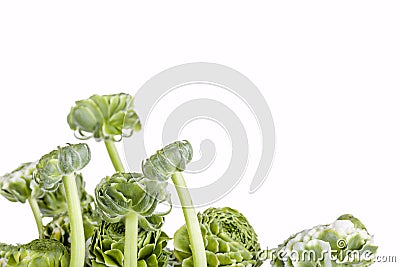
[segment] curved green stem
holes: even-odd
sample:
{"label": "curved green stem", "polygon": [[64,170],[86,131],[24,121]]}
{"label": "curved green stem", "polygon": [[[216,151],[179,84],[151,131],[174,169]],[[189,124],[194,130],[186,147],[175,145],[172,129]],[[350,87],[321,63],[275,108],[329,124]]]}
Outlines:
{"label": "curved green stem", "polygon": [[137,250],[138,228],[138,217],[136,213],[135,212],[131,212],[126,216],[125,221],[125,236],[124,259],[124,267],[137,267]]}
{"label": "curved green stem", "polygon": [[43,239],[44,236],[43,231],[43,225],[41,213],[37,201],[34,197],[30,197],[29,199],[28,197],[28,201],[34,216],[36,223],[38,231],[39,237],[41,239]]}
{"label": "curved green stem", "polygon": [[[134,212],[130,212],[125,218],[125,233],[124,256],[124,267],[137,267],[138,263],[137,264],[138,256],[137,258],[138,228],[138,215]],[[114,141],[110,140],[106,140],[105,144],[110,158],[116,171],[121,172],[125,171],[123,164],[116,148]]]}
{"label": "curved green stem", "polygon": [[115,145],[114,141],[110,140],[106,140],[104,141],[109,155],[113,165],[116,171],[123,172],[125,171],[124,166],[119,155]]}
{"label": "curved green stem", "polygon": [[70,266],[77,267],[83,267],[85,259],[85,241],[83,224],[82,215],[79,196],[75,179],[75,174],[71,174],[63,177],[63,181],[68,207],[68,211],[70,220],[71,232],[71,251]]}
{"label": "curved green stem", "polygon": [[207,261],[206,257],[205,248],[202,236],[200,226],[196,213],[195,209],[193,205],[191,197],[184,179],[181,173],[176,173],[172,175],[172,180],[174,184],[180,200],[185,219],[192,251],[193,258],[193,262],[195,267],[207,267]]}

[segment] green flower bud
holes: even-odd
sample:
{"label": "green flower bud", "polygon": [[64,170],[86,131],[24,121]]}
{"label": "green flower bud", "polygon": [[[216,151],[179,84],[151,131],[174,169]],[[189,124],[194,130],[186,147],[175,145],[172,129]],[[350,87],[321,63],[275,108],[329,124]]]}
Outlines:
{"label": "green flower bud", "polygon": [[58,187],[63,176],[69,175],[84,168],[89,162],[91,157],[89,148],[86,144],[80,143],[82,144],[70,144],[64,147],[60,147],[56,150],[54,150],[40,159],[36,166],[37,171],[34,176],[35,179],[42,189],[49,191],[55,191]]}
{"label": "green flower bud", "polygon": [[373,262],[377,250],[377,246],[373,244],[373,237],[369,235],[363,224],[356,218],[351,215],[346,214],[338,218],[334,223],[327,225],[320,225],[313,228],[302,231],[292,236],[279,246],[275,252],[273,257],[272,266],[289,266],[324,266],[347,267],[352,266],[363,267],[370,266]]}
{"label": "green flower bud", "polygon": [[[89,259],[90,265],[98,267],[103,266],[113,266],[122,267],[124,263],[125,226],[123,222],[114,223],[102,222],[101,226],[96,231],[92,238],[89,248]],[[170,253],[166,248],[169,238],[162,230],[148,231],[140,228],[138,235],[138,267],[145,267],[150,266],[165,267],[167,266]]]}
{"label": "green flower bud", "polygon": [[80,139],[87,139],[94,137],[97,141],[104,140],[112,140],[117,141],[124,137],[128,137],[132,135],[134,131],[138,131],[142,128],[138,117],[133,108],[134,98],[130,95],[122,93],[121,94],[107,95],[102,96],[98,95],[92,95],[89,99],[77,101],[75,106],[72,107],[67,119],[71,129],[75,131],[75,136]]}
{"label": "green flower bud", "polygon": [[139,215],[139,223],[142,228],[151,229],[156,229],[161,227],[163,221],[162,217],[170,212],[170,208],[167,212],[154,213],[158,203],[167,202],[171,208],[170,199],[170,195],[166,188],[167,184],[149,179],[138,173],[117,173],[112,176],[104,178],[97,186],[95,190],[95,194],[98,211],[103,220],[115,223],[121,221],[129,213],[133,211]]}
{"label": "green flower bud", "polygon": [[[260,246],[257,240],[257,235],[252,227],[244,216],[235,209],[227,208],[209,208],[202,214],[198,213],[198,217],[202,232],[203,240],[205,245],[207,261],[207,266],[261,266],[262,260],[258,258],[261,251]],[[181,262],[183,267],[193,267],[193,258],[187,229],[185,225],[174,234],[174,245],[175,249],[174,253],[178,261]]]}
{"label": "green flower bud", "polygon": [[157,180],[164,181],[168,180],[173,174],[177,172],[181,172],[185,170],[188,163],[192,160],[193,154],[192,146],[189,142],[185,140],[186,141],[177,141],[166,146],[163,149],[159,150],[142,164],[142,170],[145,176],[151,179]]}
{"label": "green flower bud", "polygon": [[[64,213],[68,212],[67,200],[65,196],[63,183],[62,185],[61,183],[57,190],[53,192],[48,192],[39,198],[37,200],[42,216],[47,217],[52,217],[59,216]],[[86,192],[85,187],[85,183],[81,174],[77,174],[76,178],[76,182],[82,210],[85,210],[90,204],[94,202],[93,197]]]}
{"label": "green flower bud", "polygon": [[32,178],[36,163],[34,162],[32,163],[25,163],[21,165],[16,169],[10,173],[0,176],[0,194],[2,195],[10,201],[14,202],[18,202],[25,203],[27,199],[33,196],[42,194],[41,190],[39,190],[37,185],[33,182]]}
{"label": "green flower bud", "polygon": [[53,240],[46,240],[42,239],[40,240],[35,240],[27,244],[23,245],[15,246],[0,244],[0,265],[6,267],[69,267],[69,255],[67,250],[62,244],[57,241]]}

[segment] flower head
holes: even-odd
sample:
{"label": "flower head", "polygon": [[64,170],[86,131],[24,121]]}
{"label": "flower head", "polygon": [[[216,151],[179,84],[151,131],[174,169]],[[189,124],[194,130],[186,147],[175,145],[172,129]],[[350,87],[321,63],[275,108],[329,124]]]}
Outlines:
{"label": "flower head", "polygon": [[64,147],[60,147],[45,155],[40,159],[36,166],[36,171],[34,175],[35,180],[40,186],[42,188],[48,191],[55,191],[58,187],[63,176],[69,175],[76,172],[80,170],[86,166],[90,160],[91,156],[89,147],[85,144],[82,143],[78,144],[70,144]]}
{"label": "flower head", "polygon": [[35,169],[36,162],[30,162],[22,164],[16,169],[10,173],[0,176],[0,194],[2,195],[10,201],[14,202],[18,202],[25,203],[27,199],[33,196],[37,196],[42,194],[41,190],[39,189],[37,184],[32,180],[33,173]]}
{"label": "flower head", "polygon": [[160,228],[163,222],[163,216],[167,214],[170,210],[160,213],[155,213],[158,203],[166,202],[170,204],[170,194],[166,189],[167,183],[148,179],[141,174],[137,173],[117,173],[112,176],[104,178],[97,186],[95,190],[95,194],[98,211],[103,220],[115,223],[121,221],[129,212],[136,212],[139,216],[139,223],[142,228],[151,229],[155,229]]}
{"label": "flower head", "polygon": [[143,174],[147,177],[151,179],[157,180],[164,181],[168,180],[175,172],[181,172],[185,170],[188,163],[192,160],[193,154],[193,150],[191,144],[186,140],[184,141],[177,141],[166,146],[163,149],[159,150],[153,155],[145,161],[143,162],[142,167]]}
{"label": "flower head", "polygon": [[341,216],[332,224],[316,226],[310,229],[304,230],[292,236],[279,246],[275,252],[272,265],[277,267],[280,266],[330,266],[345,267],[350,266],[365,267],[371,265],[378,247],[373,242],[373,238],[367,231],[365,227],[358,219],[351,215],[347,214]]}
{"label": "flower head", "polygon": [[[201,227],[203,239],[205,245],[207,261],[208,266],[259,266],[262,262],[258,257],[261,251],[260,246],[257,239],[257,235],[252,227],[244,216],[235,209],[227,208],[209,208],[205,212],[197,214]],[[186,226],[182,226],[174,235],[174,245],[175,249],[174,253],[177,259],[181,263],[183,267],[193,267],[193,260],[192,249],[190,245],[188,232]]]}
{"label": "flower head", "polygon": [[41,240],[34,240],[27,244],[16,246],[0,244],[0,262],[1,266],[13,266],[46,267],[69,267],[69,254],[67,250],[59,241],[53,240],[39,239]]}
{"label": "flower head", "polygon": [[71,129],[75,131],[75,136],[80,139],[87,139],[94,137],[96,141],[105,140],[112,140],[117,141],[124,137],[129,137],[136,131],[141,130],[141,125],[138,117],[133,108],[134,98],[130,95],[122,93],[121,94],[107,95],[94,95],[87,99],[78,101],[74,107],[72,107],[67,119]]}
{"label": "flower head", "polygon": [[[101,226],[96,231],[92,238],[89,248],[89,260],[92,266],[115,266],[122,267],[124,262],[125,226],[123,222],[114,223],[102,222]],[[169,259],[170,252],[166,250],[167,243],[170,239],[162,230],[148,231],[140,228],[138,235],[138,266],[143,267],[151,266],[166,267]]]}

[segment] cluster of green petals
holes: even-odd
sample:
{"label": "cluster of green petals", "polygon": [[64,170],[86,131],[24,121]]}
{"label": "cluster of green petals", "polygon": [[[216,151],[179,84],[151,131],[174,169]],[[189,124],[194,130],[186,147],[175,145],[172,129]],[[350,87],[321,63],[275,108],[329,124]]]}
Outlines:
{"label": "cluster of green petals", "polygon": [[143,174],[150,179],[165,181],[169,179],[173,174],[177,172],[181,172],[185,170],[188,163],[192,160],[193,154],[193,150],[191,144],[187,140],[183,141],[177,141],[166,146],[157,152],[149,158],[143,162],[142,167]]}
{"label": "cluster of green petals", "polygon": [[[69,216],[67,212],[54,217],[53,220],[48,223],[44,228],[44,238],[48,239],[52,239],[56,240],[60,242],[69,249],[71,245],[71,232],[70,221]],[[100,224],[100,220],[97,215],[95,211],[94,212],[91,208],[87,208],[83,210],[82,215],[85,239],[86,241],[90,239],[99,225]]]}
{"label": "cluster of green petals", "polygon": [[256,252],[260,250],[260,245],[258,242],[258,237],[254,229],[250,224],[247,219],[243,214],[236,210],[228,207],[222,208],[210,208],[201,213],[200,212],[198,216],[200,224],[208,228],[206,229],[219,235],[227,235],[231,239],[237,242],[241,243],[250,251]]}
{"label": "cluster of green petals", "polygon": [[373,262],[378,247],[373,242],[373,238],[367,231],[364,225],[356,218],[351,215],[347,214],[341,216],[334,223],[327,225],[320,225],[313,228],[302,231],[292,236],[277,248],[273,257],[272,266],[279,267],[307,267],[312,266],[335,267],[348,267],[352,266],[363,267],[370,266]]}
{"label": "cluster of green petals", "polygon": [[[97,186],[95,190],[95,195],[98,211],[102,219],[108,222],[115,223],[123,220],[128,213],[135,212],[139,218],[139,224],[142,228],[150,230],[159,229],[162,225],[164,216],[169,213],[171,209],[170,194],[166,189],[167,183],[149,179],[139,173],[117,173],[103,179]],[[160,212],[155,210],[159,203],[165,203],[169,207],[164,211]]]}
{"label": "cluster of green petals", "polygon": [[24,163],[10,173],[0,176],[0,194],[10,201],[14,202],[18,202],[25,203],[28,198],[33,197],[38,197],[43,193],[33,179],[33,173],[35,170],[36,162],[30,162],[28,163]]}
{"label": "cluster of green petals", "polygon": [[[119,267],[123,267],[124,261],[125,226],[123,222],[113,223],[103,222],[92,237],[91,243],[89,246],[89,266],[98,267],[110,266]],[[160,230],[150,231],[139,228],[138,239],[138,267],[163,267],[167,266],[170,254],[170,253],[166,248],[169,238],[164,232]]]}
{"label": "cluster of green petals", "polygon": [[81,143],[79,144],[70,144],[64,147],[60,147],[45,155],[40,159],[36,166],[36,171],[34,175],[35,180],[40,186],[42,188],[47,191],[56,191],[63,177],[74,173],[82,169],[89,163],[91,156],[89,147],[85,144]]}
{"label": "cluster of green petals", "polygon": [[67,250],[60,242],[53,240],[39,239],[41,240],[34,240],[27,244],[16,246],[0,244],[0,266],[5,267],[69,267],[69,254]]}
{"label": "cluster of green petals", "polygon": [[[239,266],[243,267],[258,266],[263,262],[258,258],[261,253],[260,246],[257,240],[257,235],[243,214],[233,209],[225,207],[226,208],[210,208],[201,214],[199,212],[198,217],[202,232],[203,240],[205,245],[207,261],[207,266]],[[188,232],[186,226],[182,226],[174,235],[174,254],[183,267],[193,267],[193,259]]]}
{"label": "cluster of green petals", "polygon": [[121,94],[105,95],[94,95],[87,99],[76,101],[76,105],[72,108],[67,118],[70,128],[75,131],[75,136],[79,139],[87,139],[94,137],[97,141],[104,140],[120,141],[122,137],[130,137],[135,131],[139,131],[141,127],[140,121],[136,113],[133,109],[134,105],[134,97],[128,94],[120,93]]}

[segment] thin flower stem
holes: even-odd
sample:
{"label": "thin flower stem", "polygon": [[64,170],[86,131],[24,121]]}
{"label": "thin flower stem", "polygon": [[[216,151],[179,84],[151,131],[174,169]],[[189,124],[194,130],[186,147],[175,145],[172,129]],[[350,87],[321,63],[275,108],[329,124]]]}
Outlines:
{"label": "thin flower stem", "polygon": [[40,239],[44,239],[43,228],[42,216],[37,201],[34,197],[29,197],[28,200],[30,206],[35,219],[38,231],[39,237]]}
{"label": "thin flower stem", "polygon": [[85,242],[82,215],[79,197],[76,183],[75,178],[76,178],[74,173],[63,177],[63,181],[68,207],[68,211],[70,220],[71,232],[71,251],[70,266],[77,267],[83,267],[85,259]]}
{"label": "thin flower stem", "polygon": [[[138,228],[138,215],[134,212],[130,212],[125,218],[125,233],[124,256],[124,267],[137,267],[138,264],[137,259]],[[114,141],[110,140],[106,140],[105,144],[110,158],[116,171],[121,172],[125,171],[123,164],[116,148]]]}
{"label": "thin flower stem", "polygon": [[174,184],[180,200],[185,219],[192,251],[194,267],[207,267],[207,263],[205,249],[199,223],[194,206],[193,205],[191,197],[184,179],[181,173],[178,172],[172,175],[172,180]]}
{"label": "thin flower stem", "polygon": [[125,169],[117,150],[115,145],[114,141],[110,140],[104,140],[109,156],[116,171],[120,172],[124,172]]}
{"label": "thin flower stem", "polygon": [[126,216],[125,221],[125,236],[124,259],[124,267],[137,267],[137,250],[138,228],[138,217],[136,213],[135,212],[131,212]]}

